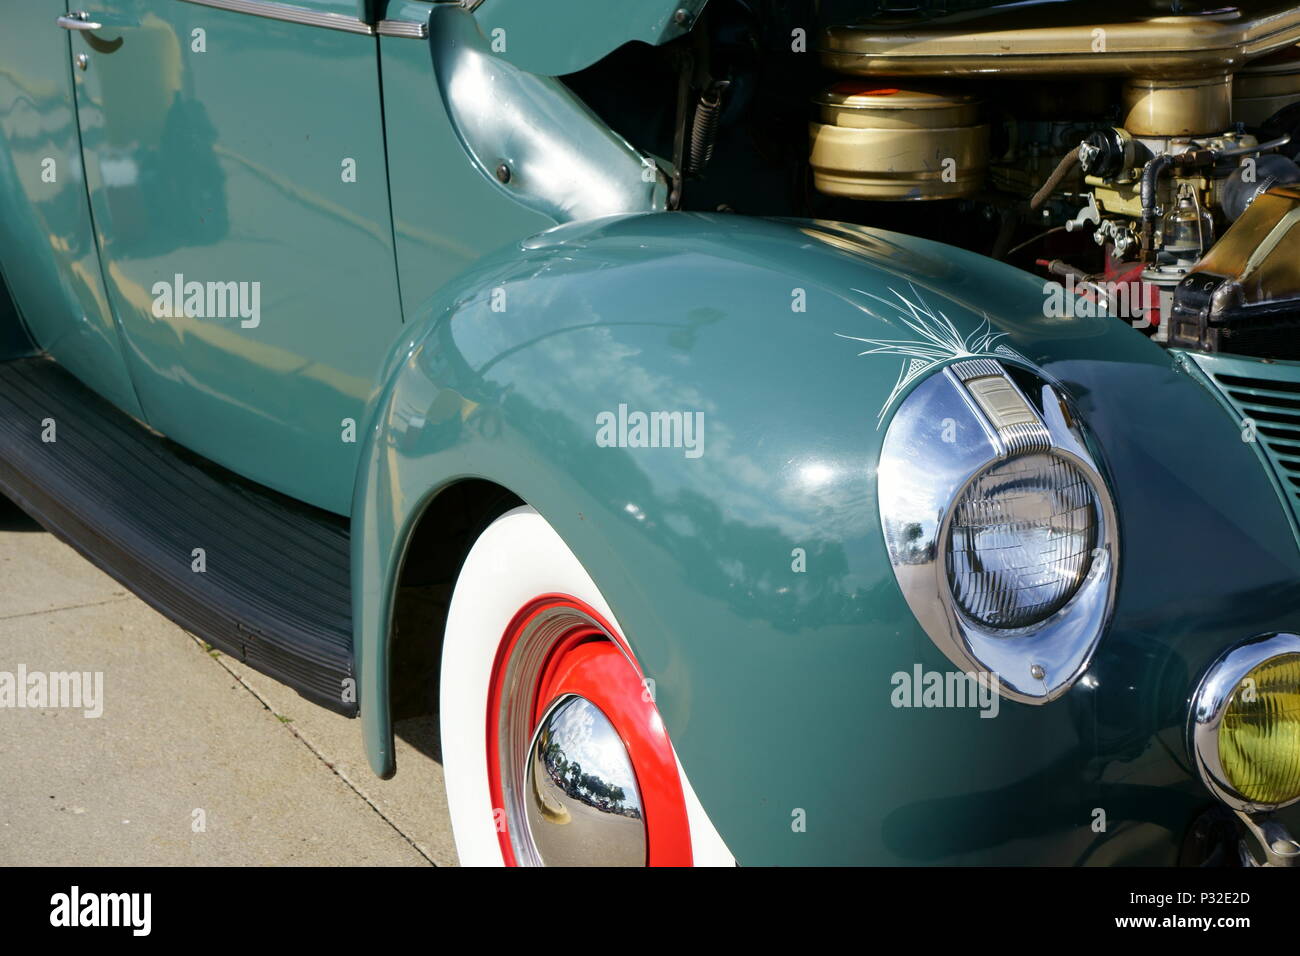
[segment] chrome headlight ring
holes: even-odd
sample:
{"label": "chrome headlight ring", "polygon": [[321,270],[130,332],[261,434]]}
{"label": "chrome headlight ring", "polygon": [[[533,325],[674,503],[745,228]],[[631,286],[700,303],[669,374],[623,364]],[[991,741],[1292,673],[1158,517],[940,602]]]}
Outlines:
{"label": "chrome headlight ring", "polygon": [[[1024,390],[999,360],[974,358],[953,363],[919,383],[895,410],[883,443],[878,471],[878,499],[887,550],[903,595],[924,631],[948,659],[963,670],[992,672],[1006,698],[1030,704],[1044,704],[1062,695],[1085,672],[1112,612],[1117,577],[1118,533],[1114,504],[1100,469],[1085,440],[1080,422],[1062,390],[1039,371],[1015,366]],[[991,627],[962,610],[949,579],[949,552],[955,508],[971,484],[1002,463],[1045,454],[1064,462],[1085,481],[1091,493],[1095,538],[1085,573],[1068,599],[1043,619],[1018,627]]]}

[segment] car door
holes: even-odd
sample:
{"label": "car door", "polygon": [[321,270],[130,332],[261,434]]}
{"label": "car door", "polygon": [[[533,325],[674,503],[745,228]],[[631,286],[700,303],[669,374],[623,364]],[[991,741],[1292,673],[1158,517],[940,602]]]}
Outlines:
{"label": "car door", "polygon": [[360,420],[385,356],[401,325],[385,164],[376,39],[356,17],[356,0],[236,3],[225,0],[93,0],[83,12],[90,29],[73,30],[77,103],[86,173],[109,297],[120,318],[133,380],[149,424],[189,448],[265,485],[340,514],[349,512]]}
{"label": "car door", "polygon": [[36,344],[94,390],[131,415],[141,415],[123,356],[118,329],[103,285],[83,172],[75,105],[69,35],[57,22],[66,11],[64,0],[31,0],[6,6],[0,16],[0,202],[0,257],[5,281]]}

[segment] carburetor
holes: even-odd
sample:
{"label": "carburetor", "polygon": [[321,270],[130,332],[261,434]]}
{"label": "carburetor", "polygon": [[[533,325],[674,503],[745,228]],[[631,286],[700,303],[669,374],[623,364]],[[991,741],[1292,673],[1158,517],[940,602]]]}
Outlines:
{"label": "carburetor", "polygon": [[1079,146],[1079,162],[1090,191],[1089,203],[1066,228],[1077,229],[1090,220],[1098,224],[1094,236],[1099,244],[1109,240],[1117,258],[1127,258],[1129,253],[1141,249],[1148,263],[1194,261],[1214,242],[1215,224],[1212,211],[1221,207],[1224,188],[1235,172],[1229,154],[1242,155],[1259,145],[1255,137],[1243,132],[1230,132],[1203,138],[1181,137],[1136,137],[1125,128],[1115,127],[1094,131]]}
{"label": "carburetor", "polygon": [[[1127,128],[1106,128],[1091,133],[1079,146],[1079,162],[1094,201],[1075,218],[1074,229],[1093,218],[1118,217],[1119,221],[1103,232],[1106,237],[1117,237],[1113,247],[1121,258],[1140,244],[1148,263],[1198,259],[1212,244],[1217,226],[1236,220],[1250,200],[1253,184],[1293,182],[1300,177],[1300,167],[1280,155],[1259,156],[1282,142],[1259,143],[1257,137],[1240,129],[1206,136],[1136,137]],[[1196,249],[1189,241],[1192,230],[1197,233]]]}

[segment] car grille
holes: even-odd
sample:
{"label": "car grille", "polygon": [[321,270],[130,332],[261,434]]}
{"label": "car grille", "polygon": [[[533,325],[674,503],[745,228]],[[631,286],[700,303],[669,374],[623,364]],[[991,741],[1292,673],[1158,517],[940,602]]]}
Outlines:
{"label": "car grille", "polygon": [[1253,422],[1256,440],[1268,459],[1294,513],[1300,518],[1300,365],[1239,360],[1229,363],[1216,356],[1214,362],[1198,362],[1239,414],[1246,429],[1245,419]]}

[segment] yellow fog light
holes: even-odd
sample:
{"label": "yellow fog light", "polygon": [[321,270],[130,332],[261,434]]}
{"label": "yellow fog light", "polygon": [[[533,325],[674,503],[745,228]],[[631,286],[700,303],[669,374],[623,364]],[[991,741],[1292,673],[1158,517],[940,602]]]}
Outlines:
{"label": "yellow fog light", "polygon": [[1218,732],[1218,744],[1221,763],[1228,781],[1238,793],[1258,804],[1283,804],[1300,797],[1300,653],[1269,659],[1249,672],[1231,698]]}
{"label": "yellow fog light", "polygon": [[1209,670],[1192,702],[1192,745],[1200,773],[1210,790],[1237,809],[1253,810],[1272,809],[1300,800],[1300,637],[1292,634],[1273,634],[1250,641],[1229,651]]}

